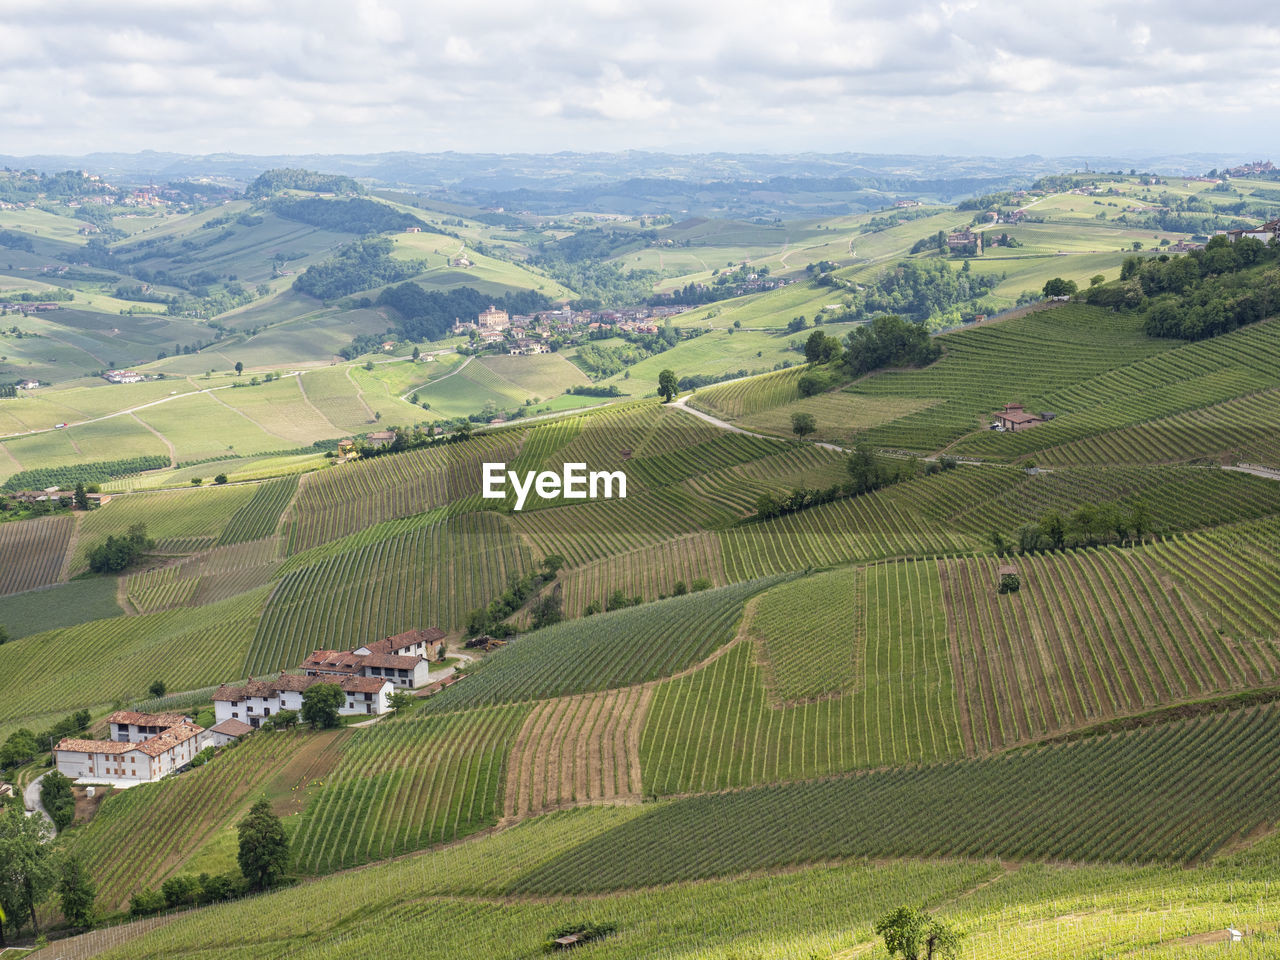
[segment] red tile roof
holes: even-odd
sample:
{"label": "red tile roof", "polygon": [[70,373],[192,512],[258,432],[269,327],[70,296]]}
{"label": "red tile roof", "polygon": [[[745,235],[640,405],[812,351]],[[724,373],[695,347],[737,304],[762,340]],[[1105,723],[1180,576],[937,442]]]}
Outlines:
{"label": "red tile roof", "polygon": [[184,722],[150,738],[142,743],[136,745],[136,749],[152,757],[157,757],[179,745],[197,736],[204,729],[192,723]]}
{"label": "red tile roof", "polygon": [[421,658],[414,656],[402,656],[375,653],[357,657],[360,665],[384,668],[391,668],[412,670],[419,664],[423,662]]}
{"label": "red tile roof", "polygon": [[57,744],[56,750],[100,754],[122,754],[139,749],[141,744],[122,743],[110,741],[89,740],[77,738],[65,738]]}
{"label": "red tile roof", "polygon": [[106,722],[124,725],[171,727],[181,723],[189,718],[179,713],[148,714],[121,710],[115,712],[106,718]]}
{"label": "red tile roof", "polygon": [[210,728],[212,732],[219,734],[236,737],[242,736],[252,732],[253,728],[248,724],[240,720],[233,718],[229,718],[221,722]]}

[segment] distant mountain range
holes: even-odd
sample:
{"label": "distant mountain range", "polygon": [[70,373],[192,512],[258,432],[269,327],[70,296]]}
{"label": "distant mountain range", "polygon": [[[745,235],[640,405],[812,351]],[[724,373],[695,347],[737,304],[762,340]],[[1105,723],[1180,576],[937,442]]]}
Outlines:
{"label": "distant mountain range", "polygon": [[899,195],[949,202],[980,192],[1024,185],[1043,175],[1077,171],[1131,170],[1168,174],[1197,174],[1260,159],[1239,154],[1187,154],[1133,157],[1087,155],[998,157],[853,153],[742,154],[728,153],[680,154],[646,152],[526,154],[413,153],[264,155],[223,154],[193,155],[145,151],[137,153],[15,156],[0,155],[0,163],[11,168],[53,171],[80,168],[120,181],[139,182],[205,178],[242,186],[267,169],[290,167],[347,175],[375,188],[404,190],[471,205],[548,212],[575,209],[599,212],[723,213],[736,216],[819,215],[875,209]]}

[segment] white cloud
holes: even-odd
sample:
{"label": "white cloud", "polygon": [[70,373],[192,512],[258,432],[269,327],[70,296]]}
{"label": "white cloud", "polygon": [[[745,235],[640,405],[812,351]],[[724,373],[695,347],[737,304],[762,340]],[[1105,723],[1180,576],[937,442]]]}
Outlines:
{"label": "white cloud", "polygon": [[1280,135],[1260,120],[1280,107],[1280,37],[1269,5],[1250,0],[1209,9],[1140,0],[1124,5],[1086,0],[1035,3],[795,0],[781,7],[752,0],[654,0],[646,5],[607,0],[508,0],[497,7],[440,0],[129,0],[106,7],[83,0],[52,0],[42,6],[39,28],[19,14],[14,0],[0,0],[9,48],[23,53],[0,63],[0,128],[6,153],[105,149],[233,150],[241,152],[421,150],[702,149],[1043,152],[1082,148],[1101,153],[1145,141],[1148,150],[1280,149]]}

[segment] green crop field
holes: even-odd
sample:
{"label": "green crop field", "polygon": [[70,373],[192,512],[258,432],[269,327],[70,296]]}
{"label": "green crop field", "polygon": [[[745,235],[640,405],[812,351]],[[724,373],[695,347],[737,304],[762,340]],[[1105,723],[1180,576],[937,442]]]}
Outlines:
{"label": "green crop field", "polygon": [[[295,755],[314,752],[319,744],[330,745],[333,733],[314,734],[290,731],[250,738],[233,749],[223,750],[215,760],[180,777],[153,784],[143,784],[108,797],[88,827],[73,832],[68,840],[71,852],[80,857],[99,885],[99,902],[110,907],[124,906],[136,890],[153,887],[190,857],[209,836],[249,805],[272,775],[296,762]],[[323,777],[335,758],[315,772]]]}
{"label": "green crop field", "polygon": [[171,690],[189,689],[235,677],[240,669],[228,665],[242,663],[268,591],[260,589],[201,609],[181,609],[135,617],[117,617],[30,635],[0,646],[0,675],[5,676],[7,694],[0,706],[0,720],[138,698],[155,679],[162,679]]}
{"label": "green crop field", "polygon": [[529,708],[507,706],[461,715],[438,717],[422,716],[382,723],[353,734],[343,745],[340,758],[306,805],[291,841],[295,867],[305,873],[321,873],[452,841],[495,823],[500,815],[507,754]]}
{"label": "green crop field", "polygon": [[[998,595],[994,560],[941,561],[947,616],[962,699],[966,747],[983,754],[1114,715],[1134,714],[1157,704],[1202,698],[1211,692],[1272,684],[1280,660],[1269,642],[1219,636],[1206,613],[1160,569],[1158,549],[1105,549],[1018,560],[1022,588],[1017,594]],[[1205,552],[1189,552],[1193,563],[1213,562]]]}
{"label": "green crop field", "polygon": [[479,493],[483,461],[513,461],[519,436],[502,433],[480,435],[466,443],[424,448],[404,453],[334,465],[305,477],[291,508],[290,548],[295,553],[388,520],[412,515]]}
{"label": "green crop field", "polygon": [[272,535],[276,529],[282,514],[294,497],[298,488],[298,477],[294,474],[277,479],[257,484],[252,498],[235,512],[224,529],[218,542],[220,546],[263,538]]}
{"label": "green crop field", "polygon": [[0,597],[0,624],[13,640],[30,634],[70,626],[93,620],[106,620],[123,614],[116,600],[117,583],[109,578],[91,578]]}
{"label": "green crop field", "polygon": [[[523,575],[534,567],[528,549],[519,542],[501,516],[487,513],[460,516],[350,546],[349,550],[316,558],[306,566],[293,565],[274,589],[243,670],[249,676],[295,666],[314,648],[349,649],[420,625],[437,625],[450,632],[462,628],[469,613],[503,591],[510,575]],[[311,559],[305,554],[294,559],[299,562]]]}
{"label": "green crop field", "polygon": [[[941,856],[1025,858],[1095,862],[1190,862],[1280,815],[1280,800],[1256,787],[1275,774],[1280,752],[1274,741],[1280,724],[1280,708],[1268,707],[994,758],[880,772],[678,800],[619,826],[530,872],[513,885],[520,892],[575,893],[659,884],[842,857]],[[1247,763],[1248,776],[1237,775],[1241,762]]]}
{"label": "green crop field", "polygon": [[609,612],[547,628],[522,636],[478,665],[465,679],[432,698],[424,709],[439,712],[454,711],[477,706],[515,702],[621,687],[664,677],[695,664],[734,636],[746,601],[769,582],[752,582],[673,598],[640,607]]}
{"label": "green crop field", "polygon": [[181,490],[116,495],[108,504],[83,516],[79,521],[78,542],[71,568],[75,573],[88,567],[88,552],[111,535],[123,536],[134,524],[144,524],[149,537],[157,541],[157,553],[190,553],[200,548],[213,546],[239,510],[254,499],[257,487],[251,485],[229,485]]}
{"label": "green crop field", "polygon": [[16,593],[61,581],[71,538],[77,522],[70,514],[0,523],[0,554],[6,559],[0,570],[0,595]]}
{"label": "green crop field", "polygon": [[[804,605],[813,601],[812,580],[788,584],[763,595],[745,633],[759,638],[760,647],[743,643],[694,674],[660,685],[646,720],[640,750],[645,792],[660,794],[699,792],[824,775],[860,767],[918,762],[960,755],[961,746],[937,573],[929,564],[885,564],[825,578],[822,603],[838,612],[829,620],[807,621]],[[839,649],[835,664],[815,664],[808,671],[822,670],[821,678],[803,677],[806,639],[821,649]],[[784,688],[775,664],[759,660],[779,652],[790,688]],[[827,688],[804,697],[805,702],[778,702],[786,693],[811,692],[815,686]],[[809,637],[794,635],[798,623],[808,623]]]}

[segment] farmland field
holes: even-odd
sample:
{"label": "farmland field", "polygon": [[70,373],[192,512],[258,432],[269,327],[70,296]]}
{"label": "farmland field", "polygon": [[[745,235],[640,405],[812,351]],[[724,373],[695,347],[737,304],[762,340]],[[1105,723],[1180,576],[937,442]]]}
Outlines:
{"label": "farmland field", "polygon": [[652,686],[631,687],[546,701],[532,710],[519,732],[508,763],[504,797],[504,816],[508,818],[546,812],[561,806],[600,802],[611,803],[638,802],[641,795],[640,732],[652,694]]}
{"label": "farmland field", "polygon": [[116,496],[106,505],[85,515],[81,520],[76,551],[71,566],[73,573],[87,568],[89,551],[109,535],[122,536],[135,524],[145,524],[148,537],[157,541],[157,551],[161,553],[188,553],[214,546],[237,511],[254,498],[257,488],[245,485],[228,485],[168,492],[140,493]]}
{"label": "farmland field", "polygon": [[528,712],[528,707],[506,706],[470,714],[389,721],[355,732],[342,748],[341,756],[303,811],[291,842],[295,866],[303,872],[319,873],[404,853],[436,843],[451,841],[497,822],[509,748]]}
{"label": "farmland field", "polygon": [[123,614],[116,601],[117,585],[111,578],[92,578],[0,597],[0,623],[14,639],[30,634],[93,620],[108,619]]}
{"label": "farmland field", "polygon": [[[1084,862],[1185,863],[1215,851],[1230,840],[1280,816],[1280,800],[1254,786],[1275,775],[1280,753],[1275,743],[1280,708],[1268,707],[990,758],[753,789],[718,797],[713,794],[665,803],[530,872],[513,886],[518,891],[576,893],[667,883],[842,857],[939,856],[1030,858]],[[1248,776],[1237,776],[1238,765],[1247,756]]]}
{"label": "farmland field", "polygon": [[528,549],[519,544],[502,517],[486,512],[456,517],[362,544],[304,566],[294,566],[279,581],[266,608],[243,669],[248,676],[294,666],[320,644],[329,649],[348,649],[421,625],[437,625],[450,632],[462,628],[468,614],[505,589],[508,576],[528,573],[533,565]]}
{"label": "farmland field", "polygon": [[235,677],[245,655],[267,593],[261,589],[200,609],[180,609],[134,617],[118,617],[30,635],[0,646],[0,675],[5,676],[9,692],[0,705],[0,720],[136,698],[156,679],[161,679],[173,690],[191,689]]}
{"label": "farmland field", "polygon": [[498,703],[518,702],[622,687],[663,677],[693,665],[733,637],[746,600],[769,583],[753,582],[672,598],[640,607],[612,611],[550,627],[525,635],[485,659],[462,681],[430,699],[424,709],[442,712]]}
{"label": "farmland field", "polygon": [[[839,665],[815,664],[809,669],[827,672],[815,685],[827,687],[840,682],[843,695],[785,704],[776,702],[777,686],[769,690],[757,645],[742,642],[701,670],[660,685],[649,711],[641,742],[641,763],[646,793],[666,794],[698,792],[823,775],[868,766],[919,762],[960,755],[961,745],[937,572],[929,563],[887,563],[827,580],[824,602],[841,610],[831,623],[811,623],[810,632],[833,632],[816,640],[829,648],[840,647],[844,675],[832,678]],[[781,586],[761,596],[744,634],[762,636],[764,649],[780,652],[805,641],[800,637],[781,635],[787,609],[798,618],[798,604],[812,600],[802,582]],[[785,677],[795,686],[805,668],[795,664]],[[802,678],[811,690],[815,684],[812,676]]]}
{"label": "farmland field", "polygon": [[[1273,683],[1280,660],[1270,643],[1223,637],[1213,627],[1205,611],[1159,569],[1157,548],[1105,549],[1017,560],[1022,589],[1003,596],[996,592],[996,562],[987,559],[939,561],[952,644],[951,657],[959,678],[966,747],[980,755],[1111,716],[1137,713],[1158,704],[1201,698],[1213,692]],[[1206,562],[1206,554],[1189,553],[1194,562]]]}
{"label": "farmland field", "polygon": [[72,535],[75,528],[75,517],[63,515],[0,523],[0,554],[7,559],[0,571],[0,595],[20,592],[60,581]]}

